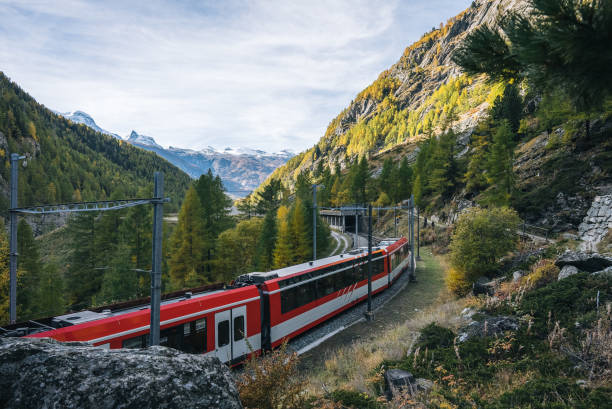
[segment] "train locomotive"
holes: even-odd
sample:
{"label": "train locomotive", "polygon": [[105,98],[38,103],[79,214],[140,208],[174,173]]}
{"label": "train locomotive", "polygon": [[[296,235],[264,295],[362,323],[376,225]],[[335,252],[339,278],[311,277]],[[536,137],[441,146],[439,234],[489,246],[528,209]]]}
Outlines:
{"label": "train locomotive", "polygon": [[[214,355],[229,365],[240,364],[251,354],[271,349],[318,325],[367,298],[368,255],[367,249],[361,248],[346,253],[267,272],[254,272],[239,276],[230,286],[213,290],[186,292],[176,297],[165,298],[161,303],[160,344],[187,352]],[[30,325],[11,328],[11,334],[35,338],[49,337],[59,341],[79,341],[110,349],[147,347],[149,339],[150,308],[145,302],[121,308],[83,311],[50,318],[43,321],[30,321]],[[411,265],[411,255],[408,241],[404,238],[383,241],[372,250],[372,294],[378,293],[390,287]]]}

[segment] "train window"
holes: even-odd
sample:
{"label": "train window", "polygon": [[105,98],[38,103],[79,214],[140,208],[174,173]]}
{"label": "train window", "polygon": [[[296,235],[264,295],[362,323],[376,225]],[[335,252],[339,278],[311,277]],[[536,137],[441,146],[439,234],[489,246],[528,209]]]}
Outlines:
{"label": "train window", "polygon": [[244,316],[239,316],[234,318],[234,335],[233,340],[236,341],[240,341],[240,340],[244,339],[244,335],[245,320]]}
{"label": "train window", "polygon": [[334,282],[335,278],[334,275],[329,275],[331,276],[324,277],[318,280],[317,281],[317,288],[319,297],[324,297],[334,292]]}
{"label": "train window", "polygon": [[147,335],[141,336],[136,337],[124,340],[122,343],[122,347],[125,348],[131,348],[129,349],[136,348],[142,348],[143,346],[143,337],[148,336],[148,333]]}
{"label": "train window", "polygon": [[190,329],[189,336],[185,332],[184,334],[182,350],[189,353],[201,353],[206,351],[206,319],[202,318],[184,325],[189,325]]}
{"label": "train window", "polygon": [[190,334],[191,330],[191,325],[190,323],[187,323],[183,324],[183,326],[184,336],[188,336]]}
{"label": "train window", "polygon": [[200,319],[195,321],[195,332],[201,332],[205,331],[206,327],[206,319],[204,318]]}
{"label": "train window", "polygon": [[218,347],[222,347],[228,345],[230,341],[230,335],[229,320],[225,320],[218,323],[217,328]]}

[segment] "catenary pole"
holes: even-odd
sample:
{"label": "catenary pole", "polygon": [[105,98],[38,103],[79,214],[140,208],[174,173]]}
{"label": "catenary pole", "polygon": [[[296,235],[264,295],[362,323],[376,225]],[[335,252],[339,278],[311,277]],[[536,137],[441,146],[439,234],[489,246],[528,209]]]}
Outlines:
{"label": "catenary pole", "polygon": [[160,172],[155,172],[154,181],[154,205],[153,236],[152,263],[151,277],[150,336],[150,345],[159,345],[160,339],[160,315],[161,293],[161,271],[163,226],[162,228],[163,216],[163,196],[164,192],[163,179],[163,174]]}
{"label": "catenary pole", "polygon": [[11,325],[16,323],[17,314],[16,313],[17,285],[17,266],[18,260],[17,237],[17,215],[16,211],[18,202],[18,165],[20,159],[25,159],[25,156],[21,156],[16,153],[12,153],[10,157],[11,165],[10,194],[10,239],[9,282],[9,291],[10,295],[9,306],[9,317]]}
{"label": "catenary pole", "polygon": [[417,255],[416,259],[419,260],[421,260],[420,255],[420,225],[419,208],[420,207],[416,206],[416,213],[417,237]]}
{"label": "catenary pole", "polygon": [[372,320],[372,303],[371,299],[372,289],[372,208],[371,203],[368,207],[368,293],[367,308],[366,317],[369,321]]}
{"label": "catenary pole", "polygon": [[317,189],[317,184],[313,184],[313,260],[315,261],[317,260],[317,256],[316,252],[317,246],[316,239],[317,241],[317,216],[316,218],[317,210],[317,201],[316,197]]}

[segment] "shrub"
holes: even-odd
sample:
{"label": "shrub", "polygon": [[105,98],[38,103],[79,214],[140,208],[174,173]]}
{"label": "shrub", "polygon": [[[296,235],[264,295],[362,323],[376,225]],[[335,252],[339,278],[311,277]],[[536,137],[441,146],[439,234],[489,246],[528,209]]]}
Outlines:
{"label": "shrub", "polygon": [[464,273],[459,271],[455,268],[451,267],[448,271],[446,277],[446,284],[448,289],[452,292],[456,294],[461,296],[466,295],[470,291],[472,287],[472,283],[468,279]]}
{"label": "shrub", "polygon": [[364,393],[360,393],[356,391],[346,390],[336,390],[330,393],[330,398],[335,401],[352,408],[361,409],[376,409],[381,408],[376,398],[370,396]]}
{"label": "shrub", "polygon": [[417,344],[421,349],[427,348],[431,349],[439,347],[448,347],[452,346],[455,335],[451,330],[440,326],[435,323],[431,323],[422,329]]}
{"label": "shrub", "polygon": [[451,282],[458,283],[466,282],[471,285],[479,276],[490,275],[495,271],[498,260],[510,251],[516,248],[518,240],[516,229],[520,222],[518,215],[514,210],[507,208],[493,208],[487,209],[473,208],[462,214],[458,220],[451,238],[450,248],[451,252],[450,258],[451,266],[455,269],[457,277]]}
{"label": "shrub", "polygon": [[246,409],[297,409],[305,407],[305,399],[304,394],[305,382],[299,377],[298,368],[299,359],[296,353],[288,353],[285,342],[280,348],[262,357],[252,357],[247,363],[244,373],[237,379],[237,385],[242,403]]}
{"label": "shrub", "polygon": [[558,279],[559,268],[554,263],[553,259],[543,259],[533,265],[530,273],[520,280],[532,288],[539,288]]}

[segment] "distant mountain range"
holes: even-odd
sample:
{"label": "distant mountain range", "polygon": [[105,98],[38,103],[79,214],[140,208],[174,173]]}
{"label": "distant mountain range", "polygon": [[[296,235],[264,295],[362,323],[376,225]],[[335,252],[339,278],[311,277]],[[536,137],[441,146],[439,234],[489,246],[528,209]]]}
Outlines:
{"label": "distant mountain range", "polygon": [[220,176],[229,194],[236,197],[243,197],[262,183],[275,169],[284,164],[295,154],[291,151],[285,150],[275,153],[270,153],[260,150],[245,148],[234,148],[228,147],[220,151],[210,146],[198,151],[175,147],[165,148],[157,143],[152,137],[139,134],[135,131],[125,138],[101,128],[97,125],[92,117],[83,111],[75,111],[66,113],[56,112],[64,117],[76,123],[83,124],[99,132],[127,142],[143,149],[154,152],[179,168],[193,178],[197,178],[210,170],[216,175]]}

